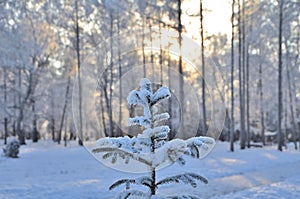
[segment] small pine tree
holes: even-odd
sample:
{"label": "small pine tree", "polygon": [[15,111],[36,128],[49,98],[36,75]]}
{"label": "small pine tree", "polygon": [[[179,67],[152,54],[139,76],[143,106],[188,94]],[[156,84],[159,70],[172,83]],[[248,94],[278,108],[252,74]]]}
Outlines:
{"label": "small pine tree", "polygon": [[4,156],[14,158],[18,158],[19,151],[20,145],[19,141],[18,141],[15,139],[11,140],[6,146],[6,148],[3,148],[3,150]]}
{"label": "small pine tree", "polygon": [[[128,119],[129,126],[138,125],[144,128],[143,132],[134,137],[130,138],[128,136],[115,138],[102,138],[97,141],[98,147],[92,149],[93,153],[102,153],[102,160],[109,160],[113,163],[117,162],[118,158],[123,160],[126,165],[131,158],[143,164],[147,165],[151,172],[151,176],[145,176],[135,179],[121,179],[112,184],[109,188],[111,190],[121,185],[125,185],[125,190],[118,193],[115,198],[119,199],[123,199],[136,196],[140,198],[160,198],[156,194],[157,188],[164,184],[177,183],[183,183],[191,185],[193,187],[197,187],[197,181],[208,183],[207,179],[195,173],[186,173],[164,178],[165,179],[157,180],[156,171],[164,165],[170,164],[177,162],[183,165],[185,164],[184,155],[191,156],[195,158],[203,157],[209,149],[213,146],[215,142],[213,138],[205,137],[195,137],[187,140],[175,139],[168,141],[167,140],[170,129],[168,125],[163,125],[165,121],[169,119],[169,113],[159,113],[155,105],[171,96],[170,90],[164,86],[160,87],[157,91],[153,93],[151,82],[147,79],[142,79],[140,83],[140,89],[131,91],[127,99],[129,105],[141,105],[144,111],[144,115],[131,118]],[[149,187],[149,192],[134,190],[129,187],[133,184]],[[198,197],[187,195],[181,196],[163,196],[163,198],[196,198]]]}

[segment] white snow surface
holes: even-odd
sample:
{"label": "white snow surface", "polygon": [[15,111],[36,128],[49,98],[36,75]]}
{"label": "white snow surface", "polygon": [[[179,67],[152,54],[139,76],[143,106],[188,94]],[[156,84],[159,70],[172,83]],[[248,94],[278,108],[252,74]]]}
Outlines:
{"label": "white snow surface", "polygon": [[[162,195],[181,195],[185,193],[190,195],[194,195],[203,198],[224,199],[251,198],[273,199],[282,198],[300,198],[300,151],[295,151],[291,145],[283,152],[276,150],[276,146],[270,146],[263,148],[254,148],[243,150],[239,150],[238,144],[234,153],[228,151],[229,144],[218,142],[210,154],[203,159],[197,159],[187,158],[186,165],[182,167],[177,164],[170,166],[158,171],[158,180],[164,177],[175,175],[187,172],[193,172],[201,175],[207,178],[209,182],[207,185],[199,183],[197,188],[192,188],[186,185],[164,185],[159,188],[158,193]],[[69,143],[68,147],[56,144],[51,141],[41,141],[38,143],[32,143],[28,141],[26,146],[21,146],[18,160],[0,156],[0,199],[19,199],[17,198],[28,199],[43,198],[47,199],[58,198],[70,198],[111,199],[120,191],[125,189],[121,186],[111,191],[107,190],[109,186],[118,179],[127,178],[137,178],[148,174],[138,174],[126,173],[111,169],[98,162],[84,147],[78,147],[76,142]],[[4,140],[0,140],[0,147],[2,148]],[[134,189],[139,189],[139,187],[131,187]]]}

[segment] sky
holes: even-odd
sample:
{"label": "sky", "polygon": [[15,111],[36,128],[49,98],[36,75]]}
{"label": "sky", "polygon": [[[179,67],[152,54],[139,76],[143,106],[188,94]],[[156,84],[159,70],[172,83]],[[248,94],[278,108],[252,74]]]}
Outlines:
{"label": "sky", "polygon": [[[231,16],[231,5],[229,0],[203,0],[203,6],[204,12],[203,17],[204,23],[203,25],[205,32],[204,34],[209,35],[216,34],[220,33],[230,35],[231,33],[231,24],[230,20]],[[200,36],[199,35],[199,25],[200,21],[199,17],[191,18],[192,17],[187,17],[187,13],[192,14],[199,13],[199,9],[200,5],[198,0],[187,0],[182,3],[182,10],[184,11],[182,19],[185,26],[188,31],[187,34],[188,36],[198,40]]]}

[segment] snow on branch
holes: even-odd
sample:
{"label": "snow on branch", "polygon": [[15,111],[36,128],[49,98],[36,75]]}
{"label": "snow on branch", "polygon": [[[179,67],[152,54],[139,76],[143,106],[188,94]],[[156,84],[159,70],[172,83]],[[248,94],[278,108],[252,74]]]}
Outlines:
{"label": "snow on branch", "polygon": [[119,192],[115,198],[116,199],[129,199],[130,196],[138,196],[144,198],[150,198],[150,197],[149,193],[144,192],[139,190],[135,190],[131,189],[132,190],[126,190]]}
{"label": "snow on branch", "polygon": [[149,105],[152,106],[156,104],[162,100],[165,99],[169,98],[171,95],[169,88],[164,86],[159,88],[154,94],[152,94],[152,90],[151,83],[149,80],[142,80],[141,83],[140,87],[141,86],[140,90],[135,90],[131,91],[127,99],[129,105],[140,105],[145,106]]}
{"label": "snow on branch", "polygon": [[139,149],[134,146],[137,144],[138,140],[135,138],[130,138],[127,136],[123,137],[115,138],[104,138],[100,139],[97,141],[97,145],[100,147],[109,148],[119,148],[124,150],[128,152],[137,153],[139,153]]}
{"label": "snow on branch", "polygon": [[136,155],[138,154],[128,152],[118,148],[111,148],[99,147],[101,148],[96,148],[91,151],[94,153],[103,153],[105,154],[101,157],[104,159],[107,159],[111,157],[111,161],[113,164],[116,163],[117,159],[118,156],[125,160],[125,163],[128,164],[129,160],[129,158],[131,158],[149,166],[153,165],[152,164],[148,157],[145,154],[143,158],[142,155]]}
{"label": "snow on branch", "polygon": [[128,126],[132,126],[137,125],[146,127],[146,128],[150,126],[150,122],[149,118],[147,118],[143,116],[136,116],[138,117],[130,118],[128,120]]}
{"label": "snow on branch", "polygon": [[169,119],[170,117],[171,116],[167,113],[160,113],[162,114],[158,114],[154,115],[153,120],[154,118],[155,125],[159,122],[165,121]]}
{"label": "snow on branch", "polygon": [[156,185],[157,186],[165,184],[176,183],[182,183],[187,184],[195,188],[197,187],[197,185],[196,180],[205,183],[203,184],[207,184],[208,183],[207,179],[203,177],[200,175],[193,173],[184,173],[186,174],[181,174],[169,177],[166,178],[157,182]]}
{"label": "snow on branch", "polygon": [[[150,102],[150,97],[148,97],[148,100],[146,96],[141,95],[140,91],[132,90],[134,91],[131,91],[127,99],[128,100],[128,104],[131,105],[139,105],[146,106],[148,102],[149,100]],[[150,96],[150,93],[147,95]]]}
{"label": "snow on branch", "polygon": [[158,149],[157,149],[155,154],[153,154],[152,163],[153,166],[157,167],[167,162],[172,163],[176,162],[184,153],[186,150],[186,145],[184,141],[179,139],[174,139],[174,140],[167,142],[161,147]]}
{"label": "snow on branch", "polygon": [[112,184],[109,188],[109,190],[111,190],[123,184],[125,184],[126,188],[126,189],[130,189],[130,184],[133,184],[147,186],[149,188],[150,188],[152,181],[153,180],[149,177],[145,176],[141,177],[140,177],[136,179],[123,179],[119,180]]}
{"label": "snow on branch", "polygon": [[126,186],[126,189],[130,189],[130,184],[135,184],[135,180],[133,179],[122,179],[120,180],[119,180],[111,185],[109,188],[109,190],[111,190],[123,184],[127,185]]}
{"label": "snow on branch", "polygon": [[168,87],[162,86],[164,87],[159,88],[154,94],[151,100],[151,106],[152,106],[161,101],[162,100],[166,99],[170,97],[171,97],[171,95],[170,91]]}
{"label": "snow on branch", "polygon": [[215,140],[213,138],[202,136],[198,137],[196,137],[186,140],[187,148],[185,154],[188,155],[192,156],[194,158],[202,158],[207,155],[207,154],[214,145],[215,144]]}
{"label": "snow on branch", "polygon": [[160,126],[153,128],[148,128],[143,131],[143,133],[138,135],[138,138],[145,138],[158,137],[162,136],[162,133],[166,138],[164,139],[166,139],[168,134],[170,130],[169,126],[165,125],[164,126]]}

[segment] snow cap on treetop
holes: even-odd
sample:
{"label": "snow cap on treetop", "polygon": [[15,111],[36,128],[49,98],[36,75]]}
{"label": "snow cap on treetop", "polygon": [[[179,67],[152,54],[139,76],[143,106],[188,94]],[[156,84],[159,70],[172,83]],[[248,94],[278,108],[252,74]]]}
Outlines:
{"label": "snow cap on treetop", "polygon": [[150,80],[146,78],[144,78],[140,81],[140,85],[141,89],[145,89],[151,92],[152,92],[152,89]]}

